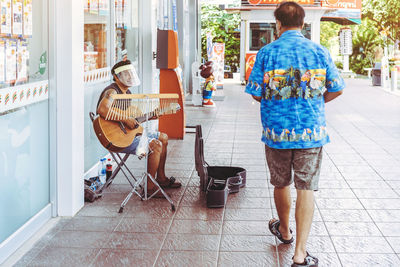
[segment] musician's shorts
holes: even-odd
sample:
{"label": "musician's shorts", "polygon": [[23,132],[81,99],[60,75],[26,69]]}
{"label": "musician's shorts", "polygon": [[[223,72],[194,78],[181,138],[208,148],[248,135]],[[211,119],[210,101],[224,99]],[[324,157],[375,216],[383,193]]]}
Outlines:
{"label": "musician's shorts", "polygon": [[[135,154],[141,138],[141,136],[136,136],[134,140],[131,144],[131,145],[126,148],[122,151],[122,153],[133,154]],[[147,135],[148,139],[148,143],[150,143],[152,140],[157,139],[159,138],[160,132],[156,131],[152,132],[148,132]]]}
{"label": "musician's shorts", "polygon": [[265,146],[266,157],[268,166],[270,171],[271,180],[271,184],[279,188],[288,186],[294,182],[295,184],[295,188],[299,190],[318,190],[318,185],[322,160],[322,147],[306,149],[276,149]]}

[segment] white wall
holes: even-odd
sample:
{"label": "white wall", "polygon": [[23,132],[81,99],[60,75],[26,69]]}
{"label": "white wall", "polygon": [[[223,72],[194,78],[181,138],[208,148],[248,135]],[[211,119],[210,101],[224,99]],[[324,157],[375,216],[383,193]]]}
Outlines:
{"label": "white wall", "polygon": [[56,144],[57,148],[56,157],[57,194],[57,216],[73,216],[83,207],[84,203],[83,183],[84,171],[84,122],[83,65],[84,12],[82,0],[65,0],[63,1],[54,1],[54,24],[50,30],[53,39],[50,46],[53,49],[51,62],[54,66],[51,71],[50,76],[50,88],[56,91],[54,102],[57,108],[56,119]]}

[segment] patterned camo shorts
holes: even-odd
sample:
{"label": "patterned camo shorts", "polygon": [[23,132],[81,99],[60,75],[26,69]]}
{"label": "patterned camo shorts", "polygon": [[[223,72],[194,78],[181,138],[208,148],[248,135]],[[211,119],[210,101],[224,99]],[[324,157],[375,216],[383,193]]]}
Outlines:
{"label": "patterned camo shorts", "polygon": [[271,184],[277,187],[284,187],[288,186],[294,182],[295,184],[295,188],[299,190],[318,190],[318,185],[322,159],[322,147],[306,149],[276,149],[265,146],[266,157],[268,166],[270,171],[271,180]]}

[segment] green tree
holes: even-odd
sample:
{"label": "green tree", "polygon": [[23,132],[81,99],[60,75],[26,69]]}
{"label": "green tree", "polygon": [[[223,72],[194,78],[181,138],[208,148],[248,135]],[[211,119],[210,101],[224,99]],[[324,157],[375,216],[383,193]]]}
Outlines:
{"label": "green tree", "polygon": [[240,37],[238,30],[240,27],[240,14],[228,14],[225,10],[221,10],[217,5],[202,5],[201,9],[202,31],[202,57],[207,59],[206,35],[210,32],[213,37],[213,42],[218,42],[225,43],[225,64],[230,66],[232,71],[236,72],[239,66],[240,62]]}
{"label": "green tree", "polygon": [[400,0],[363,0],[363,4],[362,11],[363,18],[368,18],[372,23],[375,29],[380,33],[386,32],[388,40],[387,41],[392,43],[400,39]]}
{"label": "green tree", "polygon": [[324,46],[330,50],[331,50],[332,44],[333,40],[338,41],[335,39],[338,35],[339,31],[342,26],[336,23],[332,22],[326,22],[321,22],[320,37],[320,44]]}
{"label": "green tree", "polygon": [[382,40],[371,23],[371,21],[367,19],[364,19],[361,25],[357,26],[353,33],[353,53],[350,57],[350,67],[355,73],[359,73],[361,74],[365,73],[364,68],[369,67],[374,63],[374,51],[376,47],[382,44]]}

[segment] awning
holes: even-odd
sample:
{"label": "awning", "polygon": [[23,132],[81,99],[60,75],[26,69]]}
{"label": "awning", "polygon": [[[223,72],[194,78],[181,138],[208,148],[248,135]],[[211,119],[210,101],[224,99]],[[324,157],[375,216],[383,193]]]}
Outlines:
{"label": "awning", "polygon": [[361,24],[361,16],[362,0],[324,0],[320,2],[322,6],[333,10],[326,12],[323,16],[321,20],[324,21],[331,21],[343,25]]}
{"label": "awning", "polygon": [[322,16],[321,21],[329,21],[334,22],[341,25],[356,25],[361,24],[361,19],[357,19],[343,18],[327,17],[323,17]]}

